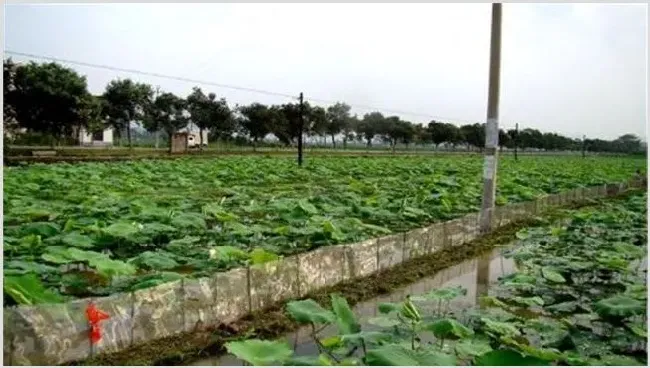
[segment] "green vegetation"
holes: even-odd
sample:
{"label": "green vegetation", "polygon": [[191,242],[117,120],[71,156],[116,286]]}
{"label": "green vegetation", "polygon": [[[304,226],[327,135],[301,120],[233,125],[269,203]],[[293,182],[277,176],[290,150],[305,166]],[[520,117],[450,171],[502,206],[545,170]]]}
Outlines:
{"label": "green vegetation", "polygon": [[[523,230],[518,233],[520,243],[510,251],[519,271],[501,278],[489,295],[480,296],[480,307],[469,311],[455,312],[450,310],[449,301],[465,292],[458,287],[435,290],[419,297],[407,297],[402,303],[383,303],[378,306],[379,316],[365,321],[374,328],[364,329],[343,298],[331,295],[331,310],[309,300],[289,302],[285,312],[298,322],[312,326],[312,338],[320,352],[319,356],[296,356],[286,342],[254,339],[227,343],[226,347],[231,354],[254,365],[453,365],[647,365],[647,298],[646,271],[642,266],[647,254],[647,193],[630,196],[624,200],[568,212],[568,219],[543,226]],[[337,325],[339,334],[332,336],[318,336],[327,325]]]}
{"label": "green vegetation", "polygon": [[[260,262],[330,244],[349,243],[397,231],[403,231],[477,210],[480,204],[481,160],[477,158],[322,158],[309,160],[305,168],[296,168],[292,159],[239,157],[215,160],[140,161],[115,164],[98,163],[74,165],[37,165],[4,169],[4,263],[5,285],[12,283],[24,292],[9,294],[8,302],[31,303],[97,295],[147,287],[187,276],[204,276],[242,264]],[[526,158],[516,162],[505,158],[500,165],[497,204],[533,199],[545,193],[554,193],[571,188],[625,180],[646,162],[634,159],[590,159]]]}
{"label": "green vegetation", "polygon": [[[338,140],[345,149],[349,143],[389,146],[393,151],[398,144],[426,147],[430,150],[442,144],[455,147],[459,145],[471,150],[480,150],[484,145],[484,124],[475,123],[460,126],[438,121],[413,123],[396,116],[385,116],[379,112],[371,112],[360,117],[351,114],[351,106],[341,102],[326,107],[307,102],[303,105],[304,124],[301,128],[300,107],[296,102],[269,106],[258,103],[242,106],[229,106],[225,99],[220,99],[213,93],[205,93],[197,86],[185,97],[162,91],[157,91],[150,85],[126,79],[111,80],[101,96],[93,96],[88,92],[86,79],[73,70],[55,63],[34,63],[16,64],[10,58],[3,63],[3,84],[5,132],[11,134],[11,139],[5,134],[5,146],[10,139],[17,144],[72,143],[79,138],[80,127],[94,133],[111,126],[119,145],[124,136],[132,149],[134,135],[147,132],[153,134],[163,133],[162,138],[169,145],[169,137],[192,121],[201,131],[209,131],[211,141],[234,142],[240,145],[256,147],[272,136],[284,147],[296,144],[301,131],[312,140],[330,140],[336,149]],[[639,137],[627,133],[614,140],[590,139],[584,141],[549,132],[544,133],[522,124],[522,131],[500,129],[499,141],[500,147],[554,151],[552,150],[634,153],[647,152]],[[160,143],[156,135],[155,147]],[[20,128],[28,130],[21,133]]]}

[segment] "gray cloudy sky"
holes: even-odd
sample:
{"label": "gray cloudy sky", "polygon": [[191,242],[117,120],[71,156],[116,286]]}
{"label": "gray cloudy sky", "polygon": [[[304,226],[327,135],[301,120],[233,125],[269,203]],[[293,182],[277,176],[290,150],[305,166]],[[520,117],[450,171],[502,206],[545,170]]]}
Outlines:
{"label": "gray cloudy sky", "polygon": [[[304,91],[304,96],[427,114],[443,118],[461,119],[455,123],[484,122],[486,106],[490,16],[490,4],[81,4],[68,5],[7,5],[5,9],[5,49],[172,75],[293,94]],[[501,92],[501,123],[503,127],[532,127],[579,137],[583,134],[593,137],[610,138],[629,132],[645,137],[646,113],[646,89],[647,5],[531,4],[504,4]],[[159,85],[162,89],[186,96],[193,84],[82,67],[74,67],[87,77],[91,92],[100,94],[107,82],[119,76]],[[284,103],[288,99],[204,86],[204,90],[210,90],[234,103]],[[409,121],[427,123],[431,118],[401,115]],[[355,113],[364,114],[368,110],[354,109]]]}

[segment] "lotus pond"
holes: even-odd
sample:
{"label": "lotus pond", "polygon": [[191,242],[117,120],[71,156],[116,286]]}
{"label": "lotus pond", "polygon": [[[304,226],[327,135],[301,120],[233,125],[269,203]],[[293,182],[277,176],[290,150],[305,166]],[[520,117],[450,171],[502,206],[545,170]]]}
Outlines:
{"label": "lotus pond", "polygon": [[[203,276],[243,264],[264,262],[285,255],[298,253],[323,245],[354,242],[383,234],[415,228],[427,223],[453,218],[478,209],[480,204],[482,161],[480,156],[446,157],[358,157],[309,159],[304,168],[298,168],[292,158],[238,157],[207,159],[154,160],[133,162],[38,165],[4,168],[4,267],[6,304],[54,302],[76,297],[97,296],[148,287],[188,275]],[[645,169],[645,160],[630,158],[523,157],[517,162],[509,158],[501,159],[499,166],[497,204],[527,200],[546,193],[628,179],[638,168]]]}
{"label": "lotus pond", "polygon": [[[356,316],[344,298],[332,294],[330,305],[320,305],[311,299],[289,302],[285,312],[296,321],[306,325],[318,351],[314,356],[296,354],[286,341],[256,340],[233,341],[226,344],[229,353],[253,365],[376,365],[384,366],[489,365],[495,366],[558,365],[647,365],[647,215],[646,211],[647,197],[646,193],[629,196],[626,200],[604,202],[600,205],[567,212],[564,220],[520,231],[517,235],[519,242],[505,253],[516,265],[516,271],[499,278],[495,286],[481,296],[477,307],[462,311],[450,307],[454,300],[467,294],[465,288],[453,285],[410,296],[397,303],[378,303],[376,316],[361,319]],[[335,330],[326,335],[320,332]]]}

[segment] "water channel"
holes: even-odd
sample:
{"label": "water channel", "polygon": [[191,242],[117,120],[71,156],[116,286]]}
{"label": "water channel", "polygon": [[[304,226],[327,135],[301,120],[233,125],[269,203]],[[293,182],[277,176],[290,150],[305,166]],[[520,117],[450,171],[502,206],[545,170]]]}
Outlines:
{"label": "water channel", "polygon": [[[440,271],[433,275],[417,282],[392,292],[357,304],[353,309],[364,330],[373,330],[377,328],[364,323],[369,319],[378,315],[377,304],[384,302],[401,302],[408,295],[420,295],[439,288],[461,286],[467,290],[467,294],[457,298],[452,301],[449,308],[455,311],[463,310],[476,305],[479,297],[487,294],[489,287],[497,281],[499,277],[515,272],[514,260],[502,256],[507,248],[498,248]],[[318,349],[310,337],[311,327],[304,327],[283,336],[284,338],[294,350],[297,355],[318,355]],[[245,364],[230,354],[202,359],[191,364],[204,366],[208,365],[233,366],[240,366]],[[319,336],[324,337],[336,334],[338,328],[333,325],[320,332]]]}

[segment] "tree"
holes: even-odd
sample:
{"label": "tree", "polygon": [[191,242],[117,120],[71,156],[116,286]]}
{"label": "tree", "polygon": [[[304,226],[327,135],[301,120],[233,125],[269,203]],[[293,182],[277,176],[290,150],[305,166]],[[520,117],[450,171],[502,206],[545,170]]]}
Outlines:
{"label": "tree", "polygon": [[538,130],[529,128],[527,128],[519,132],[518,143],[520,147],[524,148],[528,148],[543,149],[543,137],[542,133]]}
{"label": "tree", "polygon": [[416,128],[411,122],[400,120],[398,125],[399,129],[399,138],[402,143],[408,148],[409,144],[413,143],[416,139]]}
{"label": "tree", "polygon": [[105,109],[105,114],[110,125],[114,127],[118,136],[121,136],[120,131],[126,129],[129,148],[132,148],[131,135],[131,123],[143,119],[145,112],[153,97],[153,91],[150,85],[139,83],[135,83],[129,79],[119,80],[112,81],[107,85],[103,97],[106,102]]}
{"label": "tree", "polygon": [[235,130],[234,120],[230,109],[225,99],[217,100],[215,94],[211,93],[206,96],[199,87],[194,87],[192,92],[187,98],[187,108],[191,116],[192,122],[198,126],[200,138],[200,148],[202,151],[203,145],[203,133],[205,129],[210,130],[215,137],[228,139]]}
{"label": "tree", "polygon": [[635,153],[643,151],[641,139],[637,136],[633,134],[626,134],[619,137],[612,142],[615,150],[626,153]]}
{"label": "tree", "polygon": [[425,145],[432,142],[432,138],[430,133],[429,133],[428,129],[421,124],[416,124],[418,125],[413,125],[414,131],[414,139],[417,145],[418,144]]}
{"label": "tree", "polygon": [[464,142],[465,138],[460,128],[455,125],[448,123],[445,124],[448,126],[450,138],[449,139],[449,143],[451,143],[455,150],[456,145],[460,144],[460,143]]}
{"label": "tree", "polygon": [[510,139],[508,142],[509,144],[510,145],[506,144],[506,147],[510,148],[514,148],[515,146],[520,147],[519,140],[518,131],[514,129],[510,129],[506,132],[508,137],[509,135]]}
{"label": "tree", "polygon": [[475,123],[461,126],[460,129],[464,139],[464,141],[468,146],[468,151],[470,146],[473,146],[482,149],[485,144],[485,125],[483,124]]}
{"label": "tree", "polygon": [[374,138],[379,132],[381,127],[384,122],[384,117],[381,113],[377,112],[372,112],[364,115],[362,120],[359,124],[357,128],[357,135],[363,137],[367,143],[367,147],[370,147]]}
{"label": "tree", "polygon": [[208,108],[208,114],[209,122],[207,126],[208,128],[212,127],[212,136],[218,139],[225,140],[230,140],[238,128],[237,126],[238,122],[229,106],[225,98],[217,99],[215,93],[210,93],[208,96],[209,103]]}
{"label": "tree", "polygon": [[202,91],[199,87],[193,87],[192,92],[186,99],[187,105],[187,109],[191,117],[191,121],[199,128],[200,144],[200,150],[203,150],[203,133],[204,129],[209,129],[211,126],[211,122],[209,114],[209,98]]}
{"label": "tree", "polygon": [[[300,125],[300,105],[296,103],[288,103],[278,106],[273,106],[272,109],[275,118],[271,127],[271,132],[284,144],[288,146],[292,144],[299,134]],[[303,132],[307,130],[303,128]]]}
{"label": "tree", "polygon": [[74,70],[62,66],[56,63],[48,63],[38,64],[33,62],[15,67],[11,64],[3,68],[3,75],[8,74],[12,85],[4,91],[9,106],[5,111],[23,127],[31,131],[43,133],[50,135],[57,141],[64,136],[71,136],[75,128],[87,123],[84,119],[93,114],[87,111],[95,106],[92,102],[92,97],[87,89],[86,78],[77,74]]}
{"label": "tree", "polygon": [[[279,106],[272,106],[273,123],[270,130],[280,141],[286,145],[290,145],[297,140],[300,134],[301,114],[300,104],[296,103],[290,103]],[[304,102],[303,107],[302,134],[312,134],[317,130],[319,126],[323,127],[326,117],[326,111],[322,107],[316,106],[312,107],[308,102]]]}
{"label": "tree", "polygon": [[5,136],[12,135],[19,129],[19,125],[16,119],[16,115],[15,104],[13,100],[15,88],[15,84],[14,82],[17,66],[10,58],[4,61],[3,66],[3,122],[4,134]]}
{"label": "tree", "polygon": [[428,132],[432,142],[435,144],[436,150],[441,143],[450,142],[452,141],[453,129],[453,125],[435,121],[436,120],[432,120],[427,127],[427,132]]}
{"label": "tree", "polygon": [[[93,132],[99,130],[104,130],[106,126],[106,121],[102,115],[105,108],[105,102],[101,96],[94,96],[90,95],[89,98],[82,100],[82,106],[80,120],[80,125],[87,129],[88,132]],[[79,133],[81,133],[81,129],[79,129]]]}
{"label": "tree", "polygon": [[258,103],[254,103],[247,106],[242,106],[238,110],[242,116],[240,124],[245,133],[254,141],[254,149],[256,148],[258,140],[261,140],[269,134],[276,118],[276,116],[270,108],[265,105]]}
{"label": "tree", "polygon": [[402,120],[396,116],[390,116],[392,117],[385,118],[379,126],[379,133],[385,141],[389,142],[392,150],[394,153],[397,142],[402,142],[407,145],[413,141],[414,129],[411,123]]}
{"label": "tree", "polygon": [[142,122],[143,126],[148,132],[152,133],[156,133],[156,138],[155,147],[158,148],[159,142],[158,134],[163,128],[162,124],[163,118],[163,111],[159,107],[158,100],[160,97],[160,92],[158,88],[152,100],[145,106],[145,110],[142,118]]}
{"label": "tree", "polygon": [[[332,140],[333,148],[336,148],[335,140],[335,136],[343,131],[350,123],[350,113],[351,107],[344,103],[337,103],[327,108],[326,125],[326,133],[330,135]],[[344,133],[344,141],[348,139],[346,138]]]}
{"label": "tree", "polygon": [[344,125],[342,129],[343,141],[344,150],[347,148],[347,142],[352,141],[356,138],[355,133],[360,123],[360,121],[356,114],[355,116],[350,117],[347,124]]}
{"label": "tree", "polygon": [[171,93],[163,93],[158,95],[152,105],[147,111],[151,111],[154,114],[152,118],[158,120],[158,126],[168,134],[169,138],[169,148],[171,153],[171,151],[173,136],[178,130],[187,126],[189,121],[188,114],[186,110],[186,101]]}
{"label": "tree", "polygon": [[305,118],[304,116],[305,127],[303,128],[303,132],[309,134],[314,135],[321,135],[328,132],[328,126],[327,111],[323,108],[319,106],[311,106],[307,103],[304,103],[304,108]]}
{"label": "tree", "polygon": [[512,139],[510,135],[505,131],[503,129],[499,129],[499,142],[498,142],[501,152],[503,149],[503,147],[510,147],[512,143]]}

